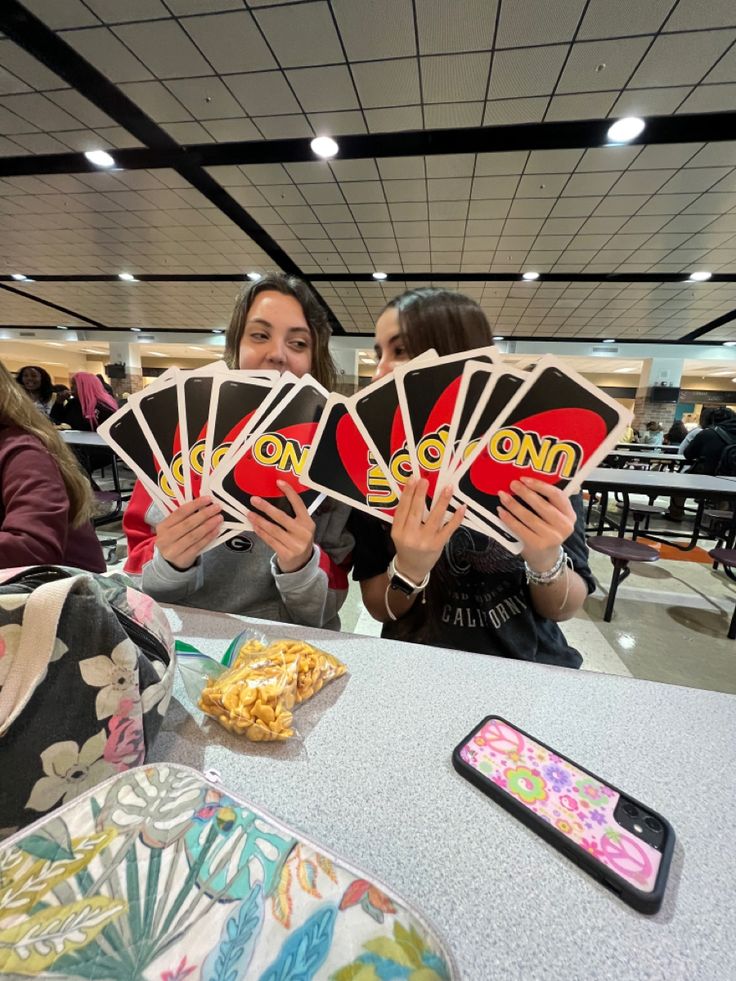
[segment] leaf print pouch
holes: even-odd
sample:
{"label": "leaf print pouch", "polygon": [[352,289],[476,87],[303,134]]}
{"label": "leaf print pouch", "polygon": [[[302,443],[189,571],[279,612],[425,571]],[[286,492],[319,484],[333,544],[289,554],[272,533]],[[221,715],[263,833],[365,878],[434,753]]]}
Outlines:
{"label": "leaf print pouch", "polygon": [[172,694],[175,666],[174,643],[165,613],[151,598],[132,588],[131,581],[121,575],[94,575],[63,567],[36,566],[0,572],[0,839],[116,773],[143,764],[161,725]]}
{"label": "leaf print pouch", "polygon": [[450,953],[423,916],[381,884],[249,802],[229,793],[190,767],[161,763],[124,772],[88,791],[0,845],[0,976],[40,975],[61,979],[104,978],[113,981],[240,981],[403,979],[410,981],[451,981],[459,977]]}
{"label": "leaf print pouch", "polygon": [[662,902],[676,835],[669,823],[659,814],[500,717],[488,716],[453,751],[453,765],[460,774],[635,909],[650,914],[657,912]]}

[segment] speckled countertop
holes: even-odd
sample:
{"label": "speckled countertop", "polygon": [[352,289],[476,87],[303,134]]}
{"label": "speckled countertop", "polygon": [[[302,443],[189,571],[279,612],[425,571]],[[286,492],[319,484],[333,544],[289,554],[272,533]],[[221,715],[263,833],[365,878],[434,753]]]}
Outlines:
{"label": "speckled countertop", "polygon": [[[736,979],[736,847],[736,767],[736,697],[594,673],[572,671],[290,626],[288,633],[319,644],[345,661],[351,674],[333,683],[295,713],[302,740],[283,744],[250,744],[229,734],[192,705],[179,679],[167,718],[151,757],[218,771],[225,787],[254,801],[383,880],[430,917],[454,952],[466,981],[557,979]],[[678,838],[663,908],[654,918],[636,913],[457,775],[451,765],[451,750],[484,715],[500,714],[667,816]],[[177,607],[168,610],[175,633],[208,653],[219,654],[244,625],[240,618]],[[285,635],[284,626],[258,624],[256,628],[275,637]]]}

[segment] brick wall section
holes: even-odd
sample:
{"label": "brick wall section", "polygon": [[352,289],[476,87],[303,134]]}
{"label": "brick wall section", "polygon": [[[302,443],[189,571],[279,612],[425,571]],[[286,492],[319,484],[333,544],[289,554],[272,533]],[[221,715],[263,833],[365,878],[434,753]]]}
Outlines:
{"label": "brick wall section", "polygon": [[653,402],[645,395],[637,393],[634,409],[634,428],[644,431],[646,423],[652,420],[659,422],[665,432],[669,429],[675,417],[676,405],[672,403],[665,403]]}

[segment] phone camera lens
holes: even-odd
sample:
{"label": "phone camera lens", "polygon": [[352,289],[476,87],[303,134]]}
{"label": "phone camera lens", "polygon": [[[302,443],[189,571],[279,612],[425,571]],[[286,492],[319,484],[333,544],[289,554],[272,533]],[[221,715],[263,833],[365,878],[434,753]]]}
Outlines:
{"label": "phone camera lens", "polygon": [[645,823],[650,830],[654,832],[660,832],[662,829],[660,822],[656,819],[652,817],[648,817],[645,819]]}
{"label": "phone camera lens", "polygon": [[632,817],[638,815],[638,809],[635,804],[629,803],[623,804],[623,809],[625,813]]}

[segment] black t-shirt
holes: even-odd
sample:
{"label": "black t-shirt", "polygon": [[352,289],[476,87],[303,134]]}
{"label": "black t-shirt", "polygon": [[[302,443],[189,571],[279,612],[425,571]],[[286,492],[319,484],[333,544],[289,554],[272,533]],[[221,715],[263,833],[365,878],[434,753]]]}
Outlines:
{"label": "black t-shirt", "polygon": [[[405,617],[383,624],[382,637],[569,667],[580,667],[582,656],[568,644],[558,624],[539,615],[534,608],[525,576],[523,559],[513,555],[492,539],[466,528],[461,528],[452,536],[431,575],[424,604],[419,596]],[[394,552],[389,525],[364,513],[353,511],[348,526],[355,538],[353,579],[361,581],[385,572]],[[578,516],[573,534],[563,543],[574,569],[585,580],[589,593],[595,590],[595,582],[588,565],[588,551],[585,541],[582,499],[577,495],[570,498]]]}

